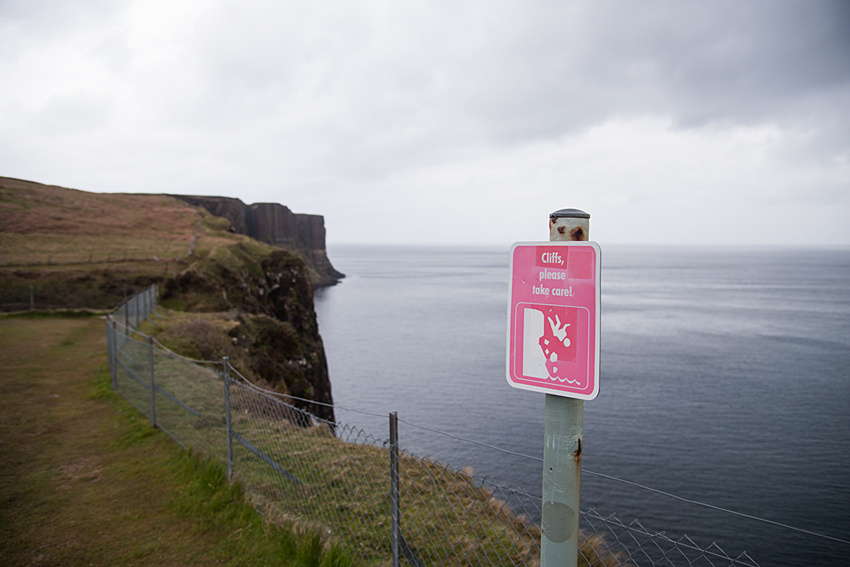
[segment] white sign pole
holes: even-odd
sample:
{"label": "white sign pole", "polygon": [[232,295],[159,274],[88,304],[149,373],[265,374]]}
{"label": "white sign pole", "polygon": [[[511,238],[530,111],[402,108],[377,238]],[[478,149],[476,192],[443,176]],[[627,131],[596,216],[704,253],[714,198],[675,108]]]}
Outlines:
{"label": "white sign pole", "polygon": [[[542,528],[541,545],[541,567],[573,567],[577,565],[579,548],[578,537],[583,425],[583,400],[546,394],[545,413]],[[590,214],[576,209],[563,209],[550,214],[550,241],[588,241]]]}

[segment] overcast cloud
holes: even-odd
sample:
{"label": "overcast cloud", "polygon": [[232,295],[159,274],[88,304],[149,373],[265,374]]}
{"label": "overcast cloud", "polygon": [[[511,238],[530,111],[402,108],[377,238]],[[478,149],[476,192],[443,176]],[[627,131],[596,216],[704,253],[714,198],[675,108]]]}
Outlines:
{"label": "overcast cloud", "polygon": [[246,202],[275,201],[297,212],[324,214],[329,242],[491,243],[546,239],[547,213],[562,207],[581,207],[592,214],[592,237],[602,243],[714,243],[850,245],[850,1],[675,2],[339,1],[296,2],[264,1],[0,0],[0,175],[102,192],[159,192],[234,196]]}

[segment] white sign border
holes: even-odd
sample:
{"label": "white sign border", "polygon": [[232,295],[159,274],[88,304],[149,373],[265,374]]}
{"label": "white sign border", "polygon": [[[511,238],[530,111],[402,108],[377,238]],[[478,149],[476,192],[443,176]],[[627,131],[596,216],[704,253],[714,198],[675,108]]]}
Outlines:
{"label": "white sign border", "polygon": [[[506,380],[511,387],[519,389],[540,392],[547,394],[583,400],[592,400],[598,397],[600,377],[599,373],[601,353],[601,249],[597,242],[593,241],[533,241],[531,242],[517,242],[513,244],[510,250],[508,301],[507,310],[506,349]],[[594,376],[594,388],[590,394],[581,394],[556,390],[534,385],[515,383],[511,377],[511,329],[513,286],[514,273],[513,269],[515,248],[522,246],[577,246],[592,247],[596,252],[595,275],[595,308],[596,312],[594,333],[595,337]]]}

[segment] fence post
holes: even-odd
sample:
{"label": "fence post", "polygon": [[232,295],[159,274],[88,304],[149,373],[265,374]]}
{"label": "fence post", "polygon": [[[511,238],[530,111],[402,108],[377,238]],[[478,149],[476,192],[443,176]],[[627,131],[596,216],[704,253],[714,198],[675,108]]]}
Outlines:
{"label": "fence post", "polygon": [[150,380],[151,402],[151,422],[153,427],[157,428],[156,418],[155,395],[156,388],[155,383],[154,360],[154,353],[153,340],[152,336],[148,336],[150,359]]}
{"label": "fence post", "polygon": [[227,454],[227,470],[228,482],[232,482],[233,462],[232,429],[231,411],[230,388],[229,357],[223,357],[224,375],[225,412],[226,424]]}
{"label": "fence post", "polygon": [[[578,562],[579,544],[578,540],[580,515],[580,487],[583,427],[583,400],[546,394],[545,405],[543,484],[543,496],[541,548],[541,567],[575,567]],[[563,209],[550,214],[550,241],[587,241],[589,234],[589,214],[576,209]]]}
{"label": "fence post", "polygon": [[139,314],[139,295],[137,292],[134,296],[134,313],[136,321],[135,322],[135,327],[138,331],[140,325]]}
{"label": "fence post", "polygon": [[129,335],[129,315],[128,313],[129,309],[129,305],[127,299],[127,287],[125,282],[124,287],[124,299],[123,303],[124,319],[125,334]]}
{"label": "fence post", "polygon": [[33,284],[30,284],[30,311],[34,311],[34,291]]}
{"label": "fence post", "polygon": [[111,327],[108,327],[110,332],[112,351],[112,357],[110,362],[111,366],[111,378],[113,390],[117,390],[117,337],[116,322],[110,317],[107,323],[111,323]]}
{"label": "fence post", "polygon": [[390,476],[391,484],[390,488],[391,502],[391,507],[392,567],[399,567],[400,563],[400,522],[399,467],[398,432],[398,423],[397,412],[391,412],[389,416],[390,442]]}
{"label": "fence post", "polygon": [[106,326],[107,349],[108,361],[108,367],[110,374],[110,379],[112,375],[112,339],[110,326],[109,315],[108,313],[105,318]]}
{"label": "fence post", "polygon": [[106,327],[108,355],[108,366],[110,374],[111,385],[113,390],[115,389],[114,377],[113,346],[113,340],[112,331],[110,323],[110,317],[108,314],[106,317]]}

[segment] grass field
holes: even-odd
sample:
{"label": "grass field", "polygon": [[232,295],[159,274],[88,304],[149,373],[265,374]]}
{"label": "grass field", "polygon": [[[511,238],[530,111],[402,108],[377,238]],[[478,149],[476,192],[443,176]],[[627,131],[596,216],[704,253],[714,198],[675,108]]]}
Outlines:
{"label": "grass field", "polygon": [[0,318],[2,407],[0,422],[0,565],[56,565],[69,566],[160,565],[164,566],[203,565],[273,565],[342,567],[351,563],[338,548],[328,548],[314,532],[295,533],[291,526],[270,524],[247,503],[240,484],[229,485],[220,464],[202,461],[183,451],[110,389],[106,366],[104,321],[98,318]]}

